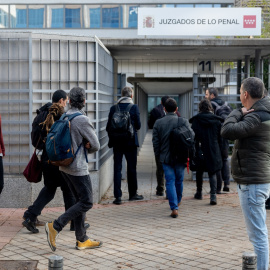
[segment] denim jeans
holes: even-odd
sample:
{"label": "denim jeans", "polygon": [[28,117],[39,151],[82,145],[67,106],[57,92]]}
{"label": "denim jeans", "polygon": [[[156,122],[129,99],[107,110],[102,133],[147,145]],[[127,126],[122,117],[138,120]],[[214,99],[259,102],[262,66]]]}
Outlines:
{"label": "denim jeans", "polygon": [[[216,195],[217,188],[217,184],[216,175],[208,172],[210,188],[210,194],[214,195],[215,193]],[[196,180],[197,192],[202,192],[203,180],[203,171],[196,171]]]}
{"label": "denim jeans", "polygon": [[84,226],[85,215],[88,210],[92,208],[93,204],[93,198],[91,181],[89,175],[81,176],[75,176],[67,174],[62,172],[62,174],[69,186],[72,192],[76,199],[76,203],[71,207],[63,214],[54,221],[54,229],[60,232],[65,226],[69,221],[73,219],[74,221],[76,240],[83,242],[90,238],[86,234],[86,230]]}
{"label": "denim jeans", "polygon": [[268,270],[269,260],[269,253],[268,232],[266,224],[266,217],[265,200],[269,197],[270,193],[270,183],[268,184],[262,184],[238,185],[238,193],[242,210],[244,217],[247,231],[249,238],[254,247],[254,251],[257,255],[257,270]]}
{"label": "denim jeans", "polygon": [[163,163],[163,167],[166,181],[166,190],[169,203],[171,210],[177,210],[178,208],[178,204],[181,202],[183,190],[183,184],[184,174],[185,164],[177,164],[173,166]]}

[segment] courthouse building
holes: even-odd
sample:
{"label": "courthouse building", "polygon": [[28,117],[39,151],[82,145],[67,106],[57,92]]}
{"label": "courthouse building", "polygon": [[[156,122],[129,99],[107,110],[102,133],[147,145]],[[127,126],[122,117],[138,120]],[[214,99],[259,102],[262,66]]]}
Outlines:
{"label": "courthouse building", "polygon": [[[241,81],[245,77],[249,76],[250,59],[255,59],[255,76],[262,77],[262,63],[270,54],[270,39],[255,39],[244,31],[261,26],[261,20],[252,13],[241,13],[233,18],[219,15],[232,13],[246,1],[222,0],[172,0],[168,1],[154,0],[101,0],[97,1],[53,0],[2,0],[0,4],[0,111],[2,118],[2,126],[6,148],[6,155],[4,159],[5,187],[0,199],[0,207],[24,207],[30,205],[43,184],[28,184],[21,174],[33,151],[30,138],[31,126],[36,109],[50,100],[53,92],[59,88],[68,91],[75,86],[80,86],[86,89],[87,94],[86,113],[94,124],[102,147],[99,152],[90,156],[89,165],[94,188],[95,202],[99,201],[113,181],[112,177],[113,163],[112,151],[107,146],[108,138],[105,129],[109,109],[119,96],[121,88],[126,85],[134,87],[134,98],[141,111],[142,129],[138,132],[141,145],[147,131],[147,122],[149,111],[159,103],[162,95],[171,95],[177,100],[182,116],[188,118],[197,113],[197,106],[204,93],[206,86],[217,87],[225,99],[235,106],[239,103],[237,96]],[[231,32],[217,32],[210,30],[212,26],[201,28],[196,24],[213,23],[220,24],[220,28],[230,26]],[[244,25],[243,33],[235,34],[234,30]],[[61,195],[59,200],[54,200],[54,205],[61,205]],[[208,23],[205,17],[217,16]],[[161,24],[165,24],[163,30],[158,30]],[[191,14],[191,18],[186,18],[187,14]],[[173,18],[176,13],[179,19]],[[162,20],[157,19],[162,15]]]}

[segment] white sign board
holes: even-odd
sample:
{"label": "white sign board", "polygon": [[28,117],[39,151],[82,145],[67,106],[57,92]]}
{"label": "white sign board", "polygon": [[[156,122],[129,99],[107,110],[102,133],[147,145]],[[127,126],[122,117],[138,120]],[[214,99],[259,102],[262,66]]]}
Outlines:
{"label": "white sign board", "polygon": [[196,35],[219,36],[240,36],[261,35],[261,8],[138,8],[138,35],[179,35],[192,36]]}

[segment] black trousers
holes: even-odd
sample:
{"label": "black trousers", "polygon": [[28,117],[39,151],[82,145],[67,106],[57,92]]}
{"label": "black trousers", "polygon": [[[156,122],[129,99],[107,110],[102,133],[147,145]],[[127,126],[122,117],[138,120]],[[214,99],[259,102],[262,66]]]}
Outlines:
{"label": "black trousers", "polygon": [[91,180],[89,175],[81,176],[75,176],[67,174],[63,172],[61,173],[68,184],[72,192],[76,199],[76,203],[68,209],[60,216],[54,221],[54,229],[60,232],[70,220],[74,220],[76,240],[83,242],[89,238],[86,233],[86,230],[84,226],[84,222],[87,211],[92,208],[93,204],[93,197]]}
{"label": "black trousers", "polygon": [[130,198],[136,194],[137,192],[137,174],[136,170],[137,162],[137,148],[135,145],[134,147],[118,148],[114,147],[113,149],[114,155],[114,194],[115,198],[117,198],[122,197],[121,184],[121,180],[122,176],[121,172],[122,168],[122,160],[123,156],[125,156],[127,163],[127,176],[128,186],[129,196]]}
{"label": "black trousers", "polygon": [[41,190],[38,196],[32,205],[28,207],[24,214],[24,217],[29,219],[34,222],[44,208],[54,197],[56,193],[57,187],[61,188],[63,195],[65,210],[66,210],[75,204],[76,200],[71,191],[68,185],[60,172],[58,167],[51,165],[47,165],[43,164],[43,174],[45,186]]}
{"label": "black trousers", "polygon": [[3,163],[3,158],[4,157],[0,156],[0,195],[2,191],[4,186],[4,178]]}
{"label": "black trousers", "polygon": [[[215,173],[208,173],[209,178],[210,190],[210,194],[216,194],[217,188],[217,181]],[[200,192],[202,191],[203,181],[203,171],[197,171],[196,174],[196,181],[197,191]]]}

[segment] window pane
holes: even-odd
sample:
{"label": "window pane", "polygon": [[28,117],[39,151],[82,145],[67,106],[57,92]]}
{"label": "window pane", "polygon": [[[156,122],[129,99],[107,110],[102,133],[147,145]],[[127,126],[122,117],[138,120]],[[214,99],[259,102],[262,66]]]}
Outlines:
{"label": "window pane", "polygon": [[132,5],[122,5],[121,7],[123,12],[123,16],[121,18],[123,21],[123,28],[137,28],[137,22],[138,10],[138,6]]}
{"label": "window pane", "polygon": [[192,4],[177,4],[176,7],[183,8],[192,8],[195,6]]}
{"label": "window pane", "polygon": [[47,7],[47,27],[50,28],[63,28],[64,26],[64,10],[63,5],[52,5]]}
{"label": "window pane", "polygon": [[0,28],[7,28],[8,26],[8,5],[1,5],[0,8]]}
{"label": "window pane", "polygon": [[195,7],[198,8],[212,8],[212,4],[195,4]]}
{"label": "window pane", "polygon": [[28,24],[29,28],[41,28],[45,27],[44,14],[44,6],[40,5],[32,6],[30,5],[28,9]]}
{"label": "window pane", "polygon": [[119,28],[119,6],[113,5],[109,5],[111,6],[103,6],[102,9],[102,27],[107,28]]}
{"label": "window pane", "polygon": [[11,24],[11,27],[14,28],[26,28],[27,26],[27,9],[26,5],[10,5]]}
{"label": "window pane", "polygon": [[68,5],[70,6],[66,6],[65,11],[65,27],[68,28],[81,28],[81,6],[79,5]]}
{"label": "window pane", "polygon": [[87,28],[100,28],[101,26],[101,9],[100,5],[87,5],[86,7],[85,5],[84,12],[85,16],[84,21],[84,27]]}
{"label": "window pane", "polygon": [[221,4],[214,4],[214,8],[220,8],[221,6]]}

